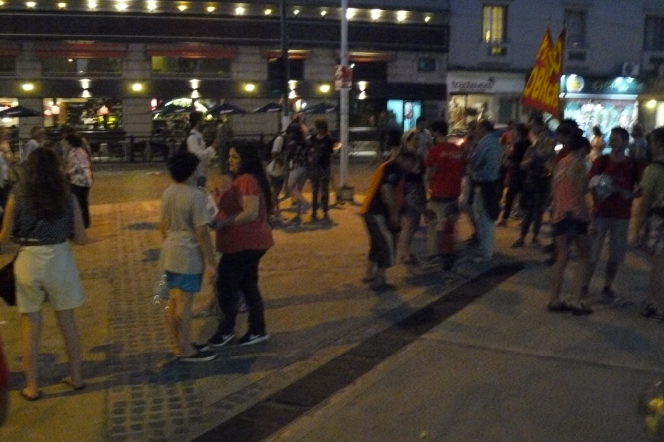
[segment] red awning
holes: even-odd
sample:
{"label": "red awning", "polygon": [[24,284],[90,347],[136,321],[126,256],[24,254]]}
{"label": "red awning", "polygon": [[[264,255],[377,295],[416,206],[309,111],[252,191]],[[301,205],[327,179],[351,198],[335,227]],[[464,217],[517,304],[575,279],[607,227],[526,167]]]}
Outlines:
{"label": "red awning", "polygon": [[40,58],[64,58],[83,59],[106,58],[121,59],[126,57],[126,45],[118,43],[88,42],[43,42],[38,44],[37,53]]}
{"label": "red awning", "polygon": [[0,46],[0,56],[18,56],[20,52],[20,50],[18,44],[14,43],[6,42],[8,43],[1,43]]}
{"label": "red awning", "polygon": [[[387,62],[395,60],[395,52],[386,52],[364,51],[349,51],[349,61],[352,62],[362,63],[373,62]],[[337,58],[341,57],[338,50],[336,53]]]}
{"label": "red awning", "polygon": [[235,59],[237,55],[236,50],[224,46],[206,45],[174,44],[149,44],[147,50],[148,56],[161,56],[179,58],[189,58],[194,59],[198,58],[221,59]]}
{"label": "red awning", "polygon": [[[312,50],[289,49],[288,53],[289,55],[289,60],[302,60],[311,58]],[[281,49],[266,49],[261,51],[262,58],[266,58],[271,60],[280,58],[282,53]]]}

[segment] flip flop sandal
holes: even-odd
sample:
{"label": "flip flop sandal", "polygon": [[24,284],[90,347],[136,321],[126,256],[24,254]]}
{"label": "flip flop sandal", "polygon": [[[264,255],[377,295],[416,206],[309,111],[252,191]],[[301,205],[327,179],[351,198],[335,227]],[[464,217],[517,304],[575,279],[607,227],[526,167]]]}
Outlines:
{"label": "flip flop sandal", "polygon": [[62,383],[69,386],[70,387],[74,390],[79,391],[85,389],[88,385],[84,382],[80,383],[82,384],[76,385],[74,384],[71,377],[67,376],[61,380]]}
{"label": "flip flop sandal", "polygon": [[42,398],[43,394],[42,391],[38,390],[37,395],[33,396],[28,395],[25,391],[25,389],[20,389],[19,393],[22,397],[28,401],[34,402]]}

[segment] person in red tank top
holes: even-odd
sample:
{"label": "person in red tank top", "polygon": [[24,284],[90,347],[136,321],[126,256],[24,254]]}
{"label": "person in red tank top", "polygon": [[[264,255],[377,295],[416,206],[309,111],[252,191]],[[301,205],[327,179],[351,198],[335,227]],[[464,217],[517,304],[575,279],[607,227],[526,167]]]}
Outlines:
{"label": "person in red tank top", "polygon": [[467,163],[467,159],[463,148],[447,141],[448,124],[442,120],[436,120],[430,127],[435,143],[429,150],[425,163],[426,168],[425,183],[428,189],[429,199],[427,206],[429,216],[427,250],[430,257],[442,257],[444,269],[451,269],[455,258],[455,226],[459,216],[459,198],[461,194],[463,177]]}

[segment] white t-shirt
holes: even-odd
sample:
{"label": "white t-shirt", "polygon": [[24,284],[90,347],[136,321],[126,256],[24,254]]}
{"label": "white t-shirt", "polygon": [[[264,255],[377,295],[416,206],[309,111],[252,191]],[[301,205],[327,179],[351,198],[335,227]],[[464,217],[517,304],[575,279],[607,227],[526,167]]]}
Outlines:
{"label": "white t-shirt", "polygon": [[215,153],[214,147],[210,146],[206,148],[204,139],[201,133],[193,128],[187,138],[187,150],[195,154],[199,158],[200,162],[195,175],[198,177],[206,175],[206,169],[211,159]]}
{"label": "white t-shirt", "polygon": [[199,274],[203,272],[204,266],[203,257],[198,246],[195,233],[196,227],[207,225],[210,219],[206,206],[207,196],[202,190],[188,184],[176,183],[168,187],[161,196],[161,218],[166,231],[166,238],[162,245],[160,263],[164,270],[184,274]]}
{"label": "white t-shirt", "polygon": [[271,153],[273,154],[277,154],[282,152],[283,151],[284,141],[285,136],[281,134],[277,136],[273,142]]}

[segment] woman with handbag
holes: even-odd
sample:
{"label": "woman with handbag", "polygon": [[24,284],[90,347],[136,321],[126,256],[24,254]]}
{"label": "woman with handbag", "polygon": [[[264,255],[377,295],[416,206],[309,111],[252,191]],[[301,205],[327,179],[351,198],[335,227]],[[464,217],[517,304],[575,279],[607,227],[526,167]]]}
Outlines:
{"label": "woman with handbag", "polygon": [[31,153],[24,164],[24,173],[19,183],[10,194],[0,234],[0,244],[4,245],[11,239],[21,246],[14,265],[16,281],[16,294],[17,306],[20,313],[23,344],[23,367],[26,379],[26,387],[19,392],[27,400],[34,401],[43,396],[38,386],[38,369],[39,343],[42,324],[42,308],[47,301],[55,311],[57,321],[64,338],[70,366],[70,374],[61,381],[76,390],[86,388],[81,373],[81,349],[73,310],[84,303],[84,293],[78,270],[68,241],[81,245],[87,243],[80,207],[71,193],[68,182],[61,169],[59,159],[54,151],[40,147]]}

